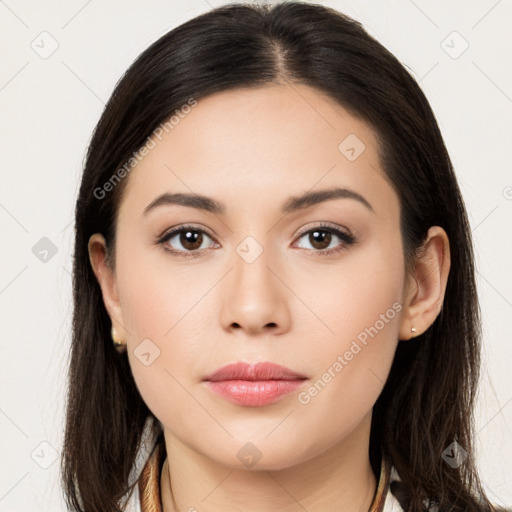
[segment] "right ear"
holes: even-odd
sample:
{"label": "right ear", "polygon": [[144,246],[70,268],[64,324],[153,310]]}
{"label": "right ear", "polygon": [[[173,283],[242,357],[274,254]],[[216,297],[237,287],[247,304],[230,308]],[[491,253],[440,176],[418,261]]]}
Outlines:
{"label": "right ear", "polygon": [[116,331],[117,337],[121,340],[126,340],[126,333],[123,324],[123,318],[117,290],[115,271],[113,267],[107,263],[107,251],[106,242],[103,236],[99,233],[95,233],[90,238],[88,244],[89,259],[94,273],[102,291],[103,301],[108,314]]}

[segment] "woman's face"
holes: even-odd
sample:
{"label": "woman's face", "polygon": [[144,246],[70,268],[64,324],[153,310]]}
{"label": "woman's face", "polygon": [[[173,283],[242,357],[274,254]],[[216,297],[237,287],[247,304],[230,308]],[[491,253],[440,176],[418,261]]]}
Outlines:
{"label": "woman's face", "polygon": [[[119,211],[116,240],[115,285],[119,303],[119,324],[123,326],[133,375],[144,401],[165,427],[166,442],[178,444],[229,467],[248,467],[248,457],[258,461],[258,468],[279,469],[308,460],[337,445],[349,449],[351,439],[368,437],[372,408],[387,379],[399,336],[405,275],[399,220],[399,200],[380,167],[375,136],[367,124],[352,116],[328,97],[304,85],[279,85],[217,93],[199,101],[168,133],[161,130],[142,161],[131,172]],[[271,384],[226,383],[213,385],[204,379],[225,364],[269,362],[284,366],[304,378],[275,386],[288,392],[279,395]],[[198,195],[222,206],[214,211],[169,201],[171,194],[185,194],[199,206]],[[315,194],[336,189],[349,191],[325,200]],[[168,231],[187,225],[186,231],[165,238]],[[307,193],[314,199],[298,200]]]}

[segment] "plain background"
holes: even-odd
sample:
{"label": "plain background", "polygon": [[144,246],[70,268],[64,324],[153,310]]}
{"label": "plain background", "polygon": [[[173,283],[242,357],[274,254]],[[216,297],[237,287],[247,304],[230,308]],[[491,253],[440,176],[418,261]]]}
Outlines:
{"label": "plain background", "polygon": [[[117,80],[138,54],[161,35],[190,18],[227,2],[209,0],[173,1],[155,0],[146,2],[85,0],[35,2],[11,0],[0,3],[0,38],[2,61],[0,68],[0,244],[0,351],[0,512],[65,510],[60,488],[59,460],[64,422],[64,404],[71,315],[71,259],[73,239],[73,210],[84,154],[93,129]],[[499,505],[512,505],[512,381],[510,363],[512,356],[512,171],[512,72],[509,59],[512,54],[512,3],[506,0],[458,1],[431,1],[417,0],[361,1],[319,1],[357,19],[407,67],[419,81],[434,110],[452,158],[469,213],[476,249],[479,290],[483,317],[484,357],[480,394],[476,414],[476,454],[482,478],[491,498]]]}

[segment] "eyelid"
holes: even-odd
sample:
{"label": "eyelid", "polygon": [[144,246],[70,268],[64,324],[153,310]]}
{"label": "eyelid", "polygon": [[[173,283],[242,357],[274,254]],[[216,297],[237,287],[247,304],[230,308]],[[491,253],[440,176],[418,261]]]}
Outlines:
{"label": "eyelid", "polygon": [[303,235],[312,231],[316,229],[320,230],[325,228],[326,229],[330,229],[343,232],[343,234],[350,238],[356,238],[349,229],[339,225],[330,222],[320,221],[320,223],[315,225],[308,226],[300,230],[298,234],[295,237],[295,238],[303,236]]}
{"label": "eyelid", "polygon": [[[157,240],[160,240],[166,237],[172,233],[176,233],[182,230],[190,229],[192,230],[203,231],[212,239],[216,240],[215,236],[205,227],[192,224],[185,224],[165,229],[161,234],[157,236]],[[319,224],[315,225],[307,226],[303,228],[296,234],[294,238],[299,237],[315,229],[328,228],[338,230],[342,230],[348,236],[353,237],[352,232],[346,228],[333,223],[323,221]]]}
{"label": "eyelid", "polygon": [[157,236],[157,242],[161,241],[167,237],[172,234],[176,234],[187,229],[205,233],[211,238],[215,240],[215,237],[206,227],[198,225],[190,224],[184,224],[182,225],[178,225],[170,228],[166,228],[162,233]]}

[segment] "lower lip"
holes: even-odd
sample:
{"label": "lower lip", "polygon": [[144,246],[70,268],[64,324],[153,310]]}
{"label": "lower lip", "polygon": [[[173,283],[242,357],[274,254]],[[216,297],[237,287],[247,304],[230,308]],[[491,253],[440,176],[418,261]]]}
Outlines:
{"label": "lower lip", "polygon": [[304,383],[304,380],[272,380],[258,381],[236,380],[229,380],[225,381],[206,381],[210,390],[231,402],[241,405],[254,407],[267,405],[276,402],[288,394],[294,391]]}

